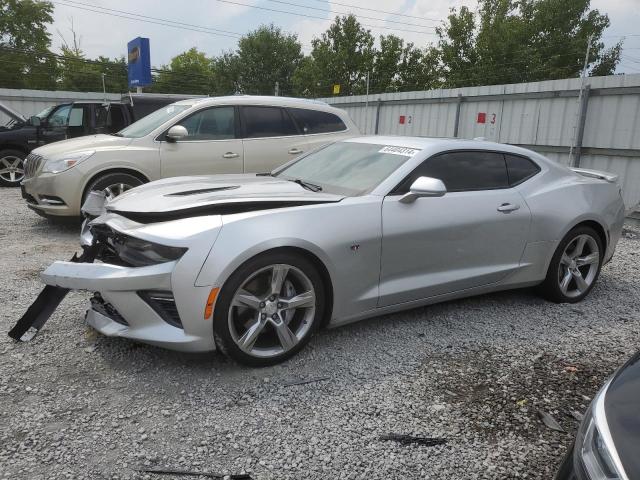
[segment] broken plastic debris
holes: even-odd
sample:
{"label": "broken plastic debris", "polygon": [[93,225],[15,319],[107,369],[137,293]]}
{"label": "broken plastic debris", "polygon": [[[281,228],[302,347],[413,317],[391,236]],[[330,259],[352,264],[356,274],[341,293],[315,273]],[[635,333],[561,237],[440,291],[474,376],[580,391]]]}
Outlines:
{"label": "broken plastic debris", "polygon": [[543,422],[547,427],[551,429],[559,432],[566,433],[565,429],[548,413],[542,410],[538,409],[537,412]]}
{"label": "broken plastic debris", "polygon": [[199,476],[217,479],[244,480],[251,480],[250,474],[237,474],[225,475],[217,473],[202,471],[193,471],[161,467],[159,468],[139,468],[135,470],[142,473],[148,473],[179,476],[177,475],[186,476]]}
{"label": "broken plastic debris", "polygon": [[406,435],[404,434],[391,433],[379,437],[380,440],[389,441],[395,441],[403,445],[417,444],[425,446],[434,446],[446,444],[447,440],[443,438],[433,437],[427,437]]}
{"label": "broken plastic debris", "polygon": [[303,380],[293,381],[285,383],[282,385],[285,387],[308,384],[321,381],[325,381],[330,379],[330,377],[316,377],[318,378],[314,378]]}

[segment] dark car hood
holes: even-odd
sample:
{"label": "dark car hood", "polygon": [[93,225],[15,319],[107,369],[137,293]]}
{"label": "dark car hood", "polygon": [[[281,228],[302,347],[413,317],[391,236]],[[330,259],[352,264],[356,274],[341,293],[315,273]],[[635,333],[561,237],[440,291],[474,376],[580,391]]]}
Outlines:
{"label": "dark car hood", "polygon": [[638,447],[640,443],[640,351],[615,373],[605,395],[605,412],[614,443],[626,472],[630,478],[640,478],[640,455],[638,455]]}
{"label": "dark car hood", "polygon": [[12,109],[8,106],[0,102],[0,111],[8,116],[13,119],[20,122],[26,122],[27,118],[22,115],[18,112]]}
{"label": "dark car hood", "polygon": [[343,196],[308,190],[293,182],[269,176],[258,176],[253,174],[176,177],[150,182],[125,193],[107,203],[106,210],[145,223],[201,215],[226,214],[312,204],[342,201]]}

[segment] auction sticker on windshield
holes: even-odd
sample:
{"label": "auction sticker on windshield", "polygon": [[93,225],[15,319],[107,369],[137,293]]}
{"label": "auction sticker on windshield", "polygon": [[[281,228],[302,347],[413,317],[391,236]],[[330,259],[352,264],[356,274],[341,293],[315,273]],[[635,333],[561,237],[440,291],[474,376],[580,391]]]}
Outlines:
{"label": "auction sticker on windshield", "polygon": [[397,155],[408,156],[413,156],[421,150],[406,147],[392,146],[386,146],[381,149],[378,153],[384,153]]}

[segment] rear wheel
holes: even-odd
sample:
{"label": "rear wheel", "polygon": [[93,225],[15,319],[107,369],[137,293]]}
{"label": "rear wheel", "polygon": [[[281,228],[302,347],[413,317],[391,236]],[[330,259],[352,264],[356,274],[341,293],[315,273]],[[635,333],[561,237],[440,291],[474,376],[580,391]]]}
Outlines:
{"label": "rear wheel", "polygon": [[131,174],[125,173],[108,173],[98,177],[89,185],[82,200],[83,205],[87,196],[90,191],[100,191],[105,193],[107,200],[112,199],[130,189],[143,184],[144,182],[139,178]]}
{"label": "rear wheel", "polygon": [[552,301],[559,303],[575,303],[581,301],[592,289],[599,275],[604,253],[602,241],[596,231],[592,227],[582,226],[570,231],[560,243],[551,261],[545,281],[540,287],[543,296]]}
{"label": "rear wheel", "polygon": [[24,178],[24,161],[26,154],[18,150],[2,150],[0,153],[0,186],[17,187]]}
{"label": "rear wheel", "polygon": [[303,257],[285,252],[275,252],[256,257],[239,267],[224,285],[215,308],[214,321],[214,334],[217,346],[221,351],[240,363],[252,366],[266,366],[278,363],[292,356],[304,347],[320,324],[324,310],[325,295],[322,281],[314,266]]}

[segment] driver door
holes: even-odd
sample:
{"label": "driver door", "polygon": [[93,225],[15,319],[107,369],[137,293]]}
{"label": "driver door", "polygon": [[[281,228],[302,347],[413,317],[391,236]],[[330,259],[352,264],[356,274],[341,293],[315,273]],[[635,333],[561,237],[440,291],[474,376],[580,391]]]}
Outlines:
{"label": "driver door", "polygon": [[[383,231],[379,306],[393,305],[460,291],[498,282],[518,267],[529,235],[530,211],[519,193],[509,185],[504,156],[500,153],[477,151],[460,151],[441,154],[426,160],[390,195],[384,198],[382,210]],[[442,197],[422,197],[408,204],[399,200],[419,176],[440,178],[449,191]]]}
{"label": "driver door", "polygon": [[238,133],[237,107],[232,106],[218,106],[200,110],[176,123],[186,128],[189,135],[177,141],[169,142],[162,134],[160,148],[161,170],[161,177],[170,177],[186,175],[202,175],[236,173],[242,173],[244,160],[243,142]]}
{"label": "driver door", "polygon": [[40,128],[40,133],[39,144],[45,144],[66,139],[67,137],[67,129],[73,104],[66,104],[57,106],[48,116],[44,124]]}

